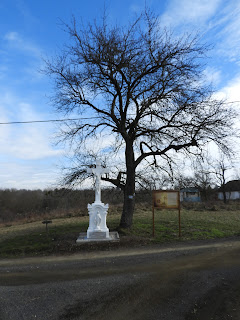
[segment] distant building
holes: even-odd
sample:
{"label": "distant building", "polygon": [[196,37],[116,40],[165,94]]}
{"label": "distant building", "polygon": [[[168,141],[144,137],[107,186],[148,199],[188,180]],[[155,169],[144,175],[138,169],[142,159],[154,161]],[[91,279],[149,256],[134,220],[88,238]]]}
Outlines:
{"label": "distant building", "polygon": [[[229,200],[235,200],[240,199],[240,180],[234,180],[227,182],[225,185],[226,199]],[[224,188],[220,187],[218,190],[218,198],[219,200],[223,200],[224,199],[222,189]]]}
{"label": "distant building", "polygon": [[191,187],[187,188],[185,188],[180,190],[180,201],[183,202],[200,202],[201,200],[200,192],[197,188]]}

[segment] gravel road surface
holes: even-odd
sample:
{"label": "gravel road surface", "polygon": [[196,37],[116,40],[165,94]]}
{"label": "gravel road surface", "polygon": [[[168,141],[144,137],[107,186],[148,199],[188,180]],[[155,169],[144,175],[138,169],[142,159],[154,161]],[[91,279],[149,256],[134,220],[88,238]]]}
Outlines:
{"label": "gravel road surface", "polygon": [[25,320],[38,319],[45,320],[82,319],[106,320],[110,319],[139,320],[143,319],[180,320],[240,319],[240,238],[215,241],[183,243],[166,246],[157,245],[132,249],[120,249],[112,251],[102,251],[66,256],[14,259],[10,260],[6,259],[0,261],[0,320]]}

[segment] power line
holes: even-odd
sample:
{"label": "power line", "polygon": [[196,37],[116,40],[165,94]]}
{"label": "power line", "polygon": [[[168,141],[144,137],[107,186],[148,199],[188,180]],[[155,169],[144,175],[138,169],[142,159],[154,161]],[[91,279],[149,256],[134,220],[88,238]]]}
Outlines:
{"label": "power line", "polygon": [[[82,120],[86,120],[99,119],[99,117],[95,116],[91,117],[78,118],[66,119],[57,119],[45,120],[41,120],[23,121],[18,121],[4,122],[0,122],[0,125],[20,124],[24,124],[39,123],[57,122],[72,121]],[[235,101],[233,102],[224,102],[221,104],[230,104],[238,102],[240,102],[240,101]],[[128,115],[131,116],[131,114]]]}
{"label": "power line", "polygon": [[72,121],[81,120],[87,120],[96,119],[100,117],[90,117],[88,118],[81,118],[65,119],[59,119],[45,120],[41,120],[25,121],[20,121],[4,122],[0,122],[0,125],[17,124],[24,124],[35,123],[39,123],[56,122]]}

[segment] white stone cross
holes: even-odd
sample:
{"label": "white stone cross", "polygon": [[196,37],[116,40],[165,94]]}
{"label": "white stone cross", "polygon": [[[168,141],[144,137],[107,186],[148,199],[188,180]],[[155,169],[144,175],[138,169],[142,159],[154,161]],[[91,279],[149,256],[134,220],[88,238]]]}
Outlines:
{"label": "white stone cross", "polygon": [[105,173],[109,173],[109,170],[105,168],[102,167],[101,164],[100,160],[97,159],[96,162],[96,167],[94,168],[88,168],[87,171],[89,173],[93,173],[95,177],[95,203],[101,203],[101,175]]}

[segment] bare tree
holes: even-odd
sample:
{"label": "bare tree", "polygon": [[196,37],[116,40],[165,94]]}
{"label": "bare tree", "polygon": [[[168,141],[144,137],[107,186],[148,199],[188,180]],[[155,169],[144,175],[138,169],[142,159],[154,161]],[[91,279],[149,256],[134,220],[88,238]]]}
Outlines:
{"label": "bare tree", "polygon": [[[101,23],[91,23],[86,26],[78,27],[76,21],[66,27],[72,41],[70,45],[64,49],[61,55],[47,62],[47,73],[54,77],[56,86],[56,93],[53,99],[57,111],[66,114],[80,114],[83,120],[69,122],[62,130],[63,139],[71,142],[78,155],[79,159],[86,159],[90,147],[94,150],[93,144],[97,145],[103,135],[111,140],[111,146],[98,150],[108,166],[113,166],[113,156],[108,156],[111,150],[116,157],[117,153],[122,167],[114,175],[104,176],[103,180],[107,181],[122,189],[124,193],[124,201],[120,227],[131,227],[134,212],[136,180],[139,172],[145,167],[158,166],[162,160],[169,164],[179,152],[189,153],[199,150],[209,141],[213,141],[222,149],[227,149],[226,139],[232,135],[232,126],[234,115],[229,105],[213,98],[213,93],[210,87],[204,84],[201,59],[205,57],[207,47],[201,44],[197,37],[187,35],[177,38],[170,32],[161,28],[158,19],[146,11],[126,27],[108,25],[106,17]],[[86,174],[83,161],[81,160],[81,167],[73,172],[71,181]],[[90,164],[90,156],[85,163],[85,167]]]}
{"label": "bare tree", "polygon": [[186,188],[189,188],[196,187],[195,185],[195,181],[193,177],[189,175],[186,175],[182,173],[177,172],[174,174],[174,178],[173,183],[174,189],[179,190]]}
{"label": "bare tree", "polygon": [[225,186],[229,178],[226,172],[234,168],[233,160],[236,156],[236,152],[232,152],[225,155],[221,150],[217,150],[219,151],[214,155],[208,152],[202,153],[201,157],[196,157],[193,163],[194,173],[195,185],[199,187],[205,199],[208,200],[208,193],[212,187],[219,188],[223,194],[223,200],[225,204],[227,201],[227,197],[226,190]]}
{"label": "bare tree", "polygon": [[213,169],[212,165],[212,161],[213,161],[208,152],[202,152],[201,156],[193,158],[193,163],[192,163],[194,174],[194,181],[195,185],[201,192],[202,197],[205,201],[209,200],[210,196],[212,196],[214,192],[214,190],[215,184],[214,186],[215,178],[215,172]]}
{"label": "bare tree", "polygon": [[232,165],[231,159],[225,159],[227,158],[223,155],[225,154],[220,154],[219,159],[215,161],[216,162],[212,164],[213,172],[216,178],[216,183],[219,188],[220,186],[220,189],[223,195],[223,199],[224,203],[227,203],[227,193],[226,189],[227,177],[226,175],[227,171],[233,168],[233,163]]}

